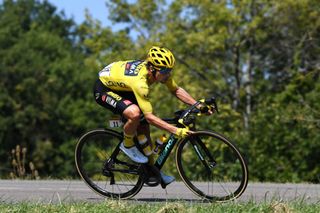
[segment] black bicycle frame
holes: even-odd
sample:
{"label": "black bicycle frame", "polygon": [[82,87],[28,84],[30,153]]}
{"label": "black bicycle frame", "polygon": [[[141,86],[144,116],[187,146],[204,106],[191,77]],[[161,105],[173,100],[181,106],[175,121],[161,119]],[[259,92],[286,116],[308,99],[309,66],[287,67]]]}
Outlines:
{"label": "black bicycle frame", "polygon": [[165,145],[159,154],[159,155],[154,165],[160,170],[165,163],[168,157],[173,149],[175,145],[178,141],[180,139],[175,138],[173,134],[171,134],[167,141],[166,143],[165,141]]}

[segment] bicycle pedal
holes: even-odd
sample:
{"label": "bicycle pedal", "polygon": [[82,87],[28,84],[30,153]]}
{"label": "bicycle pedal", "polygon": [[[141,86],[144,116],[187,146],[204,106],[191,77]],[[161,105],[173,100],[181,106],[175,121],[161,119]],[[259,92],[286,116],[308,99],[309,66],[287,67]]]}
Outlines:
{"label": "bicycle pedal", "polygon": [[154,186],[160,185],[158,184],[162,181],[157,177],[150,177],[145,180],[145,184],[151,187],[156,187]]}
{"label": "bicycle pedal", "polygon": [[165,184],[161,179],[160,184],[163,189],[166,189],[166,186],[170,184]]}
{"label": "bicycle pedal", "polygon": [[161,178],[160,173],[158,168],[152,165],[144,164],[142,165],[141,166],[141,171],[144,178],[144,183],[149,186],[153,187],[159,185],[161,181]]}

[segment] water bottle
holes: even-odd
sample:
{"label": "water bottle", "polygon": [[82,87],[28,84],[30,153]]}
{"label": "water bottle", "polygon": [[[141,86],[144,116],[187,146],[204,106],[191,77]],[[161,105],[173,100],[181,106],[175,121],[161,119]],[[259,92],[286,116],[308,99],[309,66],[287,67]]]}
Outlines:
{"label": "water bottle", "polygon": [[165,135],[160,136],[162,137],[157,138],[155,145],[155,147],[153,151],[154,154],[159,154],[162,148],[164,143],[165,143],[167,139]]}
{"label": "water bottle", "polygon": [[150,156],[153,152],[152,153],[152,149],[149,143],[148,142],[147,137],[144,135],[138,135],[138,141],[140,146],[143,151],[143,152],[146,156]]}

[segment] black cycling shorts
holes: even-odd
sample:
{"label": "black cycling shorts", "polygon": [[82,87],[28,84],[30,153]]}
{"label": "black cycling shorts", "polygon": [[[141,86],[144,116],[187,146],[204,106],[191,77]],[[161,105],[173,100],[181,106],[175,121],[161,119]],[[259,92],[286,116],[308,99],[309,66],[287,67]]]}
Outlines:
{"label": "black cycling shorts", "polygon": [[[114,114],[118,114],[122,115],[124,110],[131,105],[134,104],[138,105],[136,98],[133,92],[118,91],[114,91],[107,87],[98,79],[95,84],[93,90],[94,96],[97,103],[105,108],[111,110]],[[141,113],[141,117],[140,122],[145,123],[146,123],[142,112]]]}

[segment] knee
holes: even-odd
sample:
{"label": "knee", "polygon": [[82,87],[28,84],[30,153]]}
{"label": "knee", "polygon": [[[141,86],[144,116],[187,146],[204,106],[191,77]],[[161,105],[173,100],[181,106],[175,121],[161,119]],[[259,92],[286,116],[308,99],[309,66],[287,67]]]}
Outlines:
{"label": "knee", "polygon": [[123,113],[126,118],[130,120],[138,121],[140,120],[140,116],[141,114],[140,109],[137,105],[133,104],[134,105],[129,106]]}

